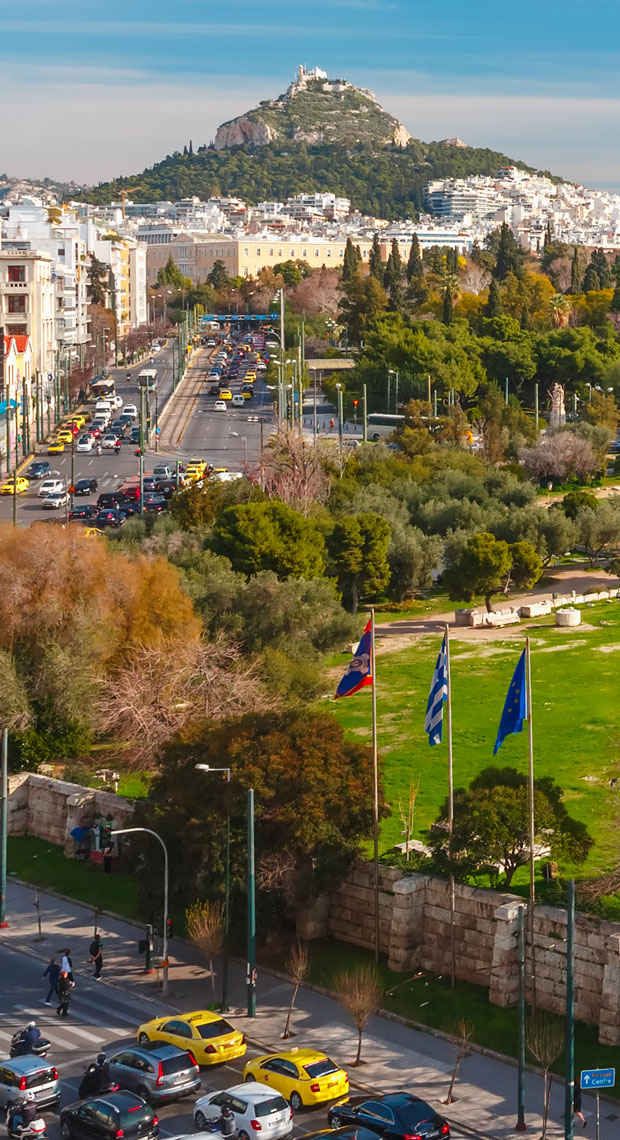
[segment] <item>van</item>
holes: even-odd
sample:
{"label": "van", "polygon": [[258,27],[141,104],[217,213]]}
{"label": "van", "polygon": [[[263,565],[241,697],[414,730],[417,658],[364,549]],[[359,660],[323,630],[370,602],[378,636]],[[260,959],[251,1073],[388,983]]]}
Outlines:
{"label": "van", "polygon": [[153,470],[153,476],[163,479],[169,479],[173,478],[173,472],[171,468],[167,465],[156,465]]}
{"label": "van", "polygon": [[244,407],[245,401],[245,397],[241,394],[234,394],[232,400],[232,407]]}
{"label": "van", "polygon": [[110,413],[112,410],[112,404],[110,400],[101,398],[97,400],[95,405],[95,409],[97,413],[102,412],[106,412]]}

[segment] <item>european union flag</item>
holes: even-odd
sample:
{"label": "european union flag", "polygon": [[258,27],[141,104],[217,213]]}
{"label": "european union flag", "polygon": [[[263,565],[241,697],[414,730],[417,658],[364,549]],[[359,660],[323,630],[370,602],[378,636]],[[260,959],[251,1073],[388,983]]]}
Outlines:
{"label": "european union flag", "polygon": [[528,717],[526,677],[526,651],[524,650],[515,669],[506,698],[494,749],[494,755],[497,753],[506,736],[512,733],[522,732],[523,723]]}

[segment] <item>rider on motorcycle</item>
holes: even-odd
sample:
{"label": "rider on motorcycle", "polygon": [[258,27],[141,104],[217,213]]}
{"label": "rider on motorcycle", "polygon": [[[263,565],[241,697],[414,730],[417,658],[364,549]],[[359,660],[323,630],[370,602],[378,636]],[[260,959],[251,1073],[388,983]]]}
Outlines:
{"label": "rider on motorcycle", "polygon": [[109,1064],[105,1053],[98,1053],[96,1060],[96,1064],[90,1064],[85,1072],[80,1085],[79,1096],[95,1096],[107,1091],[111,1087],[112,1083],[110,1076]]}
{"label": "rider on motorcycle", "polygon": [[27,1051],[30,1052],[40,1039],[41,1037],[41,1033],[34,1020],[28,1023],[22,1037],[24,1043]]}
{"label": "rider on motorcycle", "polygon": [[27,1091],[22,1099],[15,1101],[9,1107],[7,1115],[7,1125],[14,1129],[17,1125],[24,1132],[37,1117],[38,1113],[35,1094],[31,1091]]}

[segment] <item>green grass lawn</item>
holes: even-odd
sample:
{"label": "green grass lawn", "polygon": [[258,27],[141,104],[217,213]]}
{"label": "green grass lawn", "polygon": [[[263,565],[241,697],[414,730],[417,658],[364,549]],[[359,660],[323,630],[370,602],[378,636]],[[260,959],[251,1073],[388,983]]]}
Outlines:
{"label": "green grass lawn", "polygon": [[[620,603],[599,603],[582,608],[582,620],[593,629],[560,630],[554,626],[554,616],[529,622],[520,635],[477,642],[451,641],[454,762],[455,786],[466,786],[480,770],[494,763],[527,771],[527,732],[507,738],[494,760],[493,747],[507,689],[528,631],[532,646],[533,724],[536,774],[552,776],[563,787],[567,809],[586,824],[595,841],[585,869],[590,875],[609,868],[617,862],[616,803],[620,791],[609,790],[610,778],[620,776],[618,658],[620,651]],[[378,653],[377,678],[378,742],[384,765],[384,793],[393,814],[381,823],[381,851],[385,851],[404,838],[397,808],[399,794],[406,803],[410,779],[420,780],[416,811],[416,834],[420,834],[436,817],[447,792],[447,744],[431,748],[423,728],[429,689],[441,638],[436,634],[418,637],[409,649]],[[347,733],[371,743],[371,693],[369,689],[330,706]],[[346,654],[329,664],[346,666]]]}
{"label": "green grass lawn", "polygon": [[66,858],[61,847],[30,836],[8,838],[7,866],[9,874],[42,889],[48,888],[82,903],[103,908],[133,919],[137,917],[137,885],[130,876],[118,873],[104,874],[100,865]]}

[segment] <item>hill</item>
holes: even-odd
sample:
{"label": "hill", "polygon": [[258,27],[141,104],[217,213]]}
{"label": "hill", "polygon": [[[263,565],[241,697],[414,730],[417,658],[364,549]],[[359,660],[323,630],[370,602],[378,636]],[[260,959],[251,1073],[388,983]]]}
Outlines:
{"label": "hill", "polygon": [[204,200],[214,196],[237,196],[253,204],[268,199],[281,200],[302,192],[331,192],[350,198],[353,207],[367,215],[397,219],[413,216],[421,209],[423,187],[429,179],[494,173],[503,166],[514,165],[531,172],[532,168],[497,151],[466,146],[458,139],[427,143],[411,137],[401,123],[382,108],[372,93],[342,80],[331,80],[317,69],[310,73],[301,70],[285,94],[219,126],[214,144],[193,150],[192,143],[138,174],[101,184],[88,190],[82,197],[99,205],[119,200],[121,190],[127,190],[135,201],[174,200],[195,195]]}

